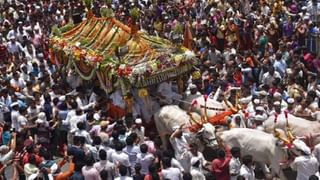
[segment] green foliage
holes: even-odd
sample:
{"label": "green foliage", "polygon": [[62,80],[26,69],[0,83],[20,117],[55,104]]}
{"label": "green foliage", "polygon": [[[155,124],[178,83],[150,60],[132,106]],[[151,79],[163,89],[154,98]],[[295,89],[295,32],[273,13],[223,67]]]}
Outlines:
{"label": "green foliage", "polygon": [[71,30],[74,26],[74,24],[73,23],[69,23],[64,26],[60,28],[61,33],[64,33]]}
{"label": "green foliage", "polygon": [[140,15],[138,8],[134,8],[130,10],[130,15],[133,21],[137,21],[139,18],[139,13]]}
{"label": "green foliage", "polygon": [[80,41],[81,46],[84,46],[88,44],[89,42],[89,40],[85,38],[81,40]]}
{"label": "green foliage", "polygon": [[56,36],[61,37],[62,35],[61,30],[57,27],[59,26],[56,25],[52,26],[51,32],[53,36]]}
{"label": "green foliage", "polygon": [[92,0],[83,0],[84,5],[88,8],[91,8],[92,2]]}
{"label": "green foliage", "polygon": [[112,0],[103,0],[104,3],[108,5],[111,5],[112,4]]}
{"label": "green foliage", "polygon": [[103,7],[100,9],[100,13],[102,17],[106,17],[109,18],[114,16],[113,10],[109,8],[105,7]]}
{"label": "green foliage", "polygon": [[174,28],[173,31],[175,34],[179,34],[183,33],[183,29],[182,25],[178,22]]}

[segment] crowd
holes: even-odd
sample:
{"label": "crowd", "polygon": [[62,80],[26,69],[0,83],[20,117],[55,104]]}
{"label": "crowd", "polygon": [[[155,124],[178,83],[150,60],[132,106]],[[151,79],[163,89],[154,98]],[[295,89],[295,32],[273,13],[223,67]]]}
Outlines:
{"label": "crowd", "polygon": [[[236,147],[231,148],[220,142],[218,157],[211,161],[206,160],[195,144],[188,144],[181,126],[170,137],[170,143],[174,146],[179,147],[182,152],[175,152],[170,149],[163,149],[162,142],[152,126],[152,116],[138,108],[128,114],[120,90],[106,95],[95,80],[89,81],[82,80],[73,70],[68,70],[67,75],[50,60],[48,40],[53,25],[63,26],[71,22],[76,24],[86,18],[86,9],[82,0],[1,0],[0,5],[0,119],[1,123],[0,170],[1,179],[48,179],[98,180],[103,179],[134,180],[167,180],[201,180],[206,179],[229,180],[251,180],[259,178],[255,173],[252,156],[241,156],[240,149]],[[319,105],[320,88],[318,78],[320,71],[320,61],[317,51],[317,37],[319,21],[320,4],[315,0],[298,1],[294,0],[262,0],[258,1],[240,0],[125,0],[97,1],[92,2],[92,11],[96,17],[100,17],[100,8],[106,6],[113,9],[114,17],[126,24],[130,22],[130,8],[137,7],[140,13],[138,24],[141,31],[168,39],[176,43],[182,42],[196,53],[199,59],[199,64],[185,83],[185,95],[178,95],[171,81],[164,82],[154,91],[157,96],[171,103],[189,94],[205,94],[218,101],[222,101],[221,97],[228,97],[231,103],[235,104],[233,95],[224,94],[231,87],[241,87],[241,104],[246,105],[246,121],[249,128],[259,128],[266,118],[275,111],[286,110],[293,115],[312,120],[320,120]],[[292,165],[292,169],[298,171],[298,180],[319,179],[319,153],[316,147],[314,153],[304,146]],[[187,162],[179,162],[174,156],[181,153],[188,158]],[[177,24],[181,25],[186,33],[177,34],[174,30]]]}

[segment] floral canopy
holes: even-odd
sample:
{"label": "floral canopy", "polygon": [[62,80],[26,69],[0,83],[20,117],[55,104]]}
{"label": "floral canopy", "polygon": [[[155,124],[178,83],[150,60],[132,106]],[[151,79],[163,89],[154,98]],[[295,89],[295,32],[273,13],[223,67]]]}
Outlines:
{"label": "floral canopy", "polygon": [[148,35],[140,31],[133,34],[130,28],[113,18],[98,18],[94,17],[84,21],[71,29],[63,33],[59,36],[51,36],[50,41],[51,53],[52,61],[59,66],[65,66],[69,68],[73,67],[76,71],[83,79],[88,80],[97,75],[102,87],[109,92],[116,88],[126,89],[132,87],[141,88],[162,82],[168,79],[173,78],[186,73],[191,70],[193,66],[197,61],[194,53],[186,48],[176,46],[169,41],[158,37]]}

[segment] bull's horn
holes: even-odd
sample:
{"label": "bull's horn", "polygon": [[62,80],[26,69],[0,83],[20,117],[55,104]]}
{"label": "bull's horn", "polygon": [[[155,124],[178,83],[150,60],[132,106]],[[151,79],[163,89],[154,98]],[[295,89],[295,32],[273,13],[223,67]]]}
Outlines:
{"label": "bull's horn", "polygon": [[[198,121],[193,118],[192,113],[188,112],[187,113],[189,116],[191,121],[192,121],[198,125],[201,126],[202,124],[198,122]],[[191,122],[191,124],[192,124],[192,123]]]}
{"label": "bull's horn", "polygon": [[291,143],[291,141],[289,141],[289,140],[282,137],[281,137],[279,132],[275,129],[274,130],[274,136],[280,140],[282,140],[283,141],[285,145],[287,145]]}

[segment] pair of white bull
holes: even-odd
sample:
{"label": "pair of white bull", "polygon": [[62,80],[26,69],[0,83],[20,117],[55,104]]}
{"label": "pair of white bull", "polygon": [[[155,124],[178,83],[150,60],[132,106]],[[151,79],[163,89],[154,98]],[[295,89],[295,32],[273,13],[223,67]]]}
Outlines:
{"label": "pair of white bull", "polygon": [[[279,139],[272,134],[275,128],[285,130],[286,126],[286,119],[284,114],[280,114],[277,118],[276,124],[274,121],[275,117],[271,115],[264,123],[265,132],[252,129],[240,128],[236,128],[226,131],[218,132],[217,134],[215,127],[209,123],[202,123],[202,129],[196,134],[201,135],[202,143],[208,146],[215,146],[217,143],[216,138],[219,137],[223,142],[231,147],[240,147],[243,155],[252,155],[255,161],[268,164],[270,165],[273,175],[277,174],[282,179],[286,179],[281,169],[280,164],[288,160],[288,150],[278,143]],[[155,115],[155,120],[158,131],[165,145],[167,141],[164,135],[170,134],[175,130],[172,128],[183,124],[187,124],[184,126],[191,126],[193,122],[187,112],[181,109],[177,106],[169,105],[161,108]],[[309,136],[314,145],[320,143],[320,138],[319,133],[320,127],[320,123],[307,120],[290,115],[288,117],[290,126],[294,135],[298,137]],[[218,102],[208,101],[208,107],[226,108],[224,104]],[[204,104],[203,98],[197,98],[198,103],[196,105],[194,111],[199,112],[201,108],[200,106]],[[202,119],[197,113],[192,113],[192,117],[197,120]],[[219,112],[208,110],[208,116],[214,115]]]}

